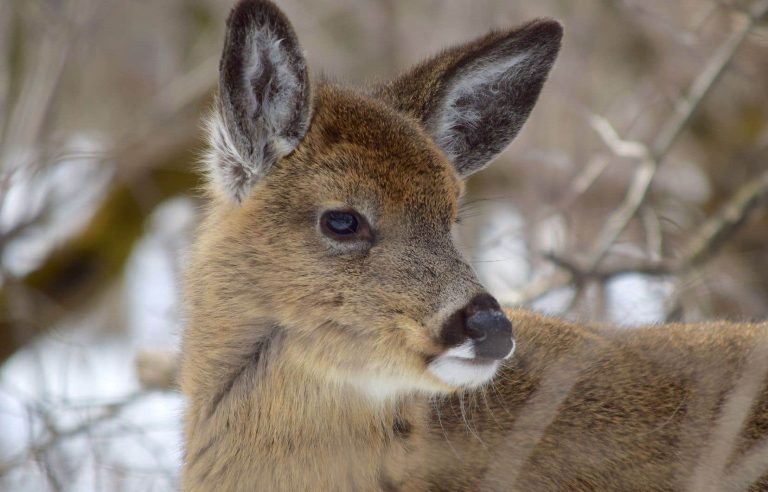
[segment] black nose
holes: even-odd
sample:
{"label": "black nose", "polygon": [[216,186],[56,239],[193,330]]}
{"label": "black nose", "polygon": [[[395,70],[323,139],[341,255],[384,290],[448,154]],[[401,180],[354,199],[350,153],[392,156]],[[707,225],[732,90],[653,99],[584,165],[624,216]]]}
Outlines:
{"label": "black nose", "polygon": [[476,296],[463,308],[458,311],[448,320],[444,329],[444,334],[453,339],[457,343],[461,343],[462,339],[468,338],[474,341],[475,356],[479,358],[501,359],[509,355],[514,346],[511,323],[501,309],[496,299],[485,292]]}

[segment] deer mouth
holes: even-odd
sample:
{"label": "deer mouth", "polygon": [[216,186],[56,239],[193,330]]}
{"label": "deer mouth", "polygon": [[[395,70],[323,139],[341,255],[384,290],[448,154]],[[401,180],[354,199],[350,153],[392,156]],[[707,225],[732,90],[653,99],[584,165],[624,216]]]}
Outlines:
{"label": "deer mouth", "polygon": [[502,361],[510,357],[514,352],[514,340],[512,343],[512,347],[503,358],[493,358],[477,356],[474,341],[467,341],[460,345],[449,349],[439,356],[430,361],[427,367],[429,372],[439,380],[451,386],[467,388],[476,388],[490,381],[495,375]]}

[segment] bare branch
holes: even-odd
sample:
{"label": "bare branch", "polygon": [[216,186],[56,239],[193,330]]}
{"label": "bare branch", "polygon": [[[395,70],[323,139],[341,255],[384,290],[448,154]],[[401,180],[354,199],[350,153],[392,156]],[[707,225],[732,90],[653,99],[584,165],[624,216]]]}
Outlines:
{"label": "bare branch", "polygon": [[768,171],[764,171],[758,178],[743,185],[721,209],[710,219],[704,223],[694,235],[684,250],[683,263],[686,268],[691,268],[701,264],[711,257],[722,248],[724,241],[743,225],[756,209],[768,205]]}
{"label": "bare branch", "polygon": [[114,418],[119,415],[122,410],[152,393],[147,391],[141,391],[127,396],[121,400],[101,406],[101,414],[68,428],[60,429],[55,426],[52,419],[46,417],[46,413],[38,409],[41,417],[47,422],[49,437],[42,441],[33,445],[17,456],[0,463],[0,476],[4,475],[13,469],[25,463],[30,459],[44,454],[65,439],[89,432],[98,424]]}
{"label": "bare branch", "polygon": [[[715,52],[709,60],[700,74],[694,79],[685,97],[675,106],[675,111],[664,124],[651,145],[648,157],[642,160],[632,180],[622,203],[608,218],[587,257],[583,272],[591,272],[596,269],[607,253],[627,227],[645,202],[655,175],[676,141],[704,100],[728,67],[732,59],[760,18],[764,17],[768,11],[768,0],[761,0],[755,3],[743,25],[726,40]],[[557,271],[552,276],[532,282],[520,295],[519,301],[523,303],[529,302],[552,290],[566,286],[574,281],[571,271]],[[640,148],[635,143],[622,140],[605,120],[598,117],[591,122],[608,146],[635,157],[641,153]]]}
{"label": "bare branch", "polygon": [[625,262],[616,266],[599,266],[592,267],[586,262],[548,252],[544,256],[571,276],[571,281],[578,284],[588,280],[607,280],[613,277],[629,273],[636,273],[648,275],[675,275],[682,274],[701,265],[718,253],[725,244],[726,240],[739,230],[757,210],[768,205],[768,170],[756,178],[741,186],[726,203],[710,218],[700,226],[683,249],[684,253],[678,259],[664,259],[653,261]]}
{"label": "bare branch", "polygon": [[590,125],[601,138],[608,148],[616,155],[620,157],[639,159],[645,159],[649,157],[650,152],[647,146],[640,142],[624,140],[620,137],[615,129],[605,117],[598,115],[592,114],[588,116]]}

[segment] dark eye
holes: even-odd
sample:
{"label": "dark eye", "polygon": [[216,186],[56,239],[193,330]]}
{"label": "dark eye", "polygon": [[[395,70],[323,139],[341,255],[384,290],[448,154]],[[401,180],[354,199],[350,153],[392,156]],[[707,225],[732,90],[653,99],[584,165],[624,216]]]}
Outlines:
{"label": "dark eye", "polygon": [[326,213],[324,216],[324,223],[328,230],[334,234],[339,235],[346,235],[355,234],[358,229],[359,223],[356,217],[353,213],[347,212],[332,211]]}
{"label": "dark eye", "polygon": [[323,233],[327,236],[337,240],[367,239],[371,239],[370,230],[364,218],[354,211],[348,210],[331,210],[323,213],[320,219],[320,226]]}

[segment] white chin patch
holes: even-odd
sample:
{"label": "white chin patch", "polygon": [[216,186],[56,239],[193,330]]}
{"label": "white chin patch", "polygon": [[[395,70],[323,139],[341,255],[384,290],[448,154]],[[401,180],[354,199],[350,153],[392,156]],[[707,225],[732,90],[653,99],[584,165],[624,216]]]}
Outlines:
{"label": "white chin patch", "polygon": [[461,345],[450,349],[430,363],[428,367],[429,372],[443,382],[452,386],[474,388],[481,386],[491,380],[495,374],[500,364],[497,360],[484,361],[475,359],[474,343],[466,342]]}

